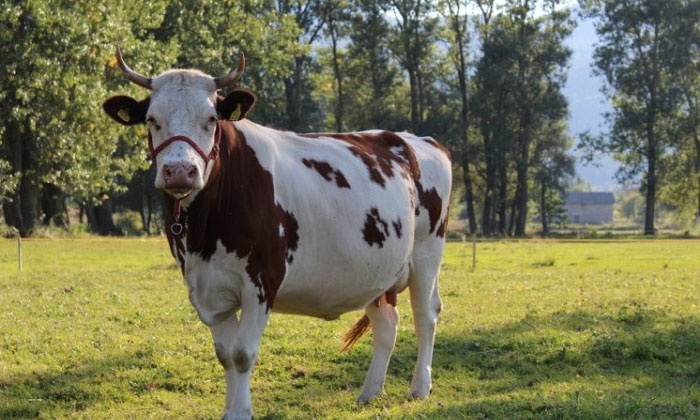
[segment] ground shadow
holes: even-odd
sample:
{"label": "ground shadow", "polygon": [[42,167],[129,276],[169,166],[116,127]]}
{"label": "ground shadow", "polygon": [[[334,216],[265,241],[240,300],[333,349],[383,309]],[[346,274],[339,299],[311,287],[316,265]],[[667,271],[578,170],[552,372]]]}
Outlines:
{"label": "ground shadow", "polygon": [[[557,312],[539,316],[530,316],[494,329],[481,329],[462,336],[437,332],[433,367],[434,386],[441,387],[441,378],[461,376],[483,387],[473,399],[468,386],[464,386],[464,402],[447,407],[437,405],[415,417],[407,416],[399,418],[441,419],[534,418],[615,419],[640,418],[700,418],[700,317],[671,318],[665,313],[632,303],[621,306],[616,314],[596,315],[583,311]],[[346,379],[357,393],[362,384],[371,355],[367,345],[351,353],[332,357],[334,370],[323,379],[327,385],[313,387],[315,399],[331,398]],[[416,356],[416,344],[413,332],[403,332],[399,337],[389,369],[387,381],[400,382],[408,389]],[[547,389],[556,389],[558,384],[575,384],[575,377],[584,383],[589,377],[602,384],[602,388],[588,389],[583,384],[563,400],[546,398]],[[579,341],[554,337],[550,334],[537,335],[543,325],[567,337],[578,336]],[[273,409],[261,418],[268,420],[288,419]],[[302,400],[308,393],[308,387],[302,386],[291,394]],[[531,393],[517,396],[522,389],[531,389]],[[306,376],[305,381],[315,380]]]}

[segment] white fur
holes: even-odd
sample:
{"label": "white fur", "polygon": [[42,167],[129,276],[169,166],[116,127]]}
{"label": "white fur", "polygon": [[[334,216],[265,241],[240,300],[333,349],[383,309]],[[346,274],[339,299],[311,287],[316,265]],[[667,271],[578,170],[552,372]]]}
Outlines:
{"label": "white fur", "polygon": [[[151,134],[154,148],[173,136],[185,136],[190,138],[204,151],[209,154],[214,144],[215,122],[208,121],[210,117],[217,117],[216,106],[216,88],[214,80],[210,76],[195,70],[173,70],[164,73],[153,80],[149,107],[146,117],[154,120],[148,127]],[[204,159],[187,143],[175,141],[160,152],[156,159],[157,172],[155,184],[157,188],[164,188],[162,169],[164,164],[186,162],[197,166],[197,177],[195,181],[195,191],[203,188],[213,165],[213,160],[206,168]]]}

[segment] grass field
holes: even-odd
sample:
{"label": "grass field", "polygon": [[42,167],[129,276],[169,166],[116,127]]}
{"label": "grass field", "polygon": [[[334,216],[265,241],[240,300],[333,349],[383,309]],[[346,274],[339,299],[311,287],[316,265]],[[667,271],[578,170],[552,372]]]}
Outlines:
{"label": "grass field", "polygon": [[[434,391],[429,400],[406,402],[416,350],[407,293],[400,296],[401,325],[384,395],[365,407],[354,404],[370,360],[370,337],[364,338],[350,354],[338,354],[342,334],[360,314],[351,313],[334,322],[274,314],[264,336],[251,387],[257,419],[614,419],[700,418],[700,240],[624,241],[539,241],[479,242],[477,269],[471,272],[471,244],[448,243],[441,281],[444,308],[438,328],[433,374]],[[17,274],[15,241],[0,241],[0,419],[219,419],[226,389],[207,328],[198,321],[164,240],[86,239],[24,242],[24,272]]]}

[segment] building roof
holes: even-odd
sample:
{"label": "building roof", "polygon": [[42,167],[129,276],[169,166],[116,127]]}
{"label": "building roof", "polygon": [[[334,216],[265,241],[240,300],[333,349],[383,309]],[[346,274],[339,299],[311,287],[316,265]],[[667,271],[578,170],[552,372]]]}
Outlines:
{"label": "building roof", "polygon": [[582,192],[574,191],[567,193],[566,199],[566,204],[614,204],[615,200],[613,192]]}

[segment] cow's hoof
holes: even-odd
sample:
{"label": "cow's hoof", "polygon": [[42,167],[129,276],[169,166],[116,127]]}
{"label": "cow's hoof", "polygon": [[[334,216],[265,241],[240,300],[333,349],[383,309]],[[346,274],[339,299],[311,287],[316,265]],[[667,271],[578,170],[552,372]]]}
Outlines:
{"label": "cow's hoof", "polygon": [[253,420],[253,416],[249,414],[240,414],[228,413],[224,413],[221,418],[220,420]]}
{"label": "cow's hoof", "polygon": [[409,401],[421,399],[424,399],[428,397],[432,390],[433,389],[429,386],[425,386],[427,387],[418,387],[415,389],[411,389],[409,392],[407,397]]}
{"label": "cow's hoof", "polygon": [[372,395],[363,393],[354,401],[359,405],[365,405],[369,403],[370,401],[376,397],[376,394]]}

